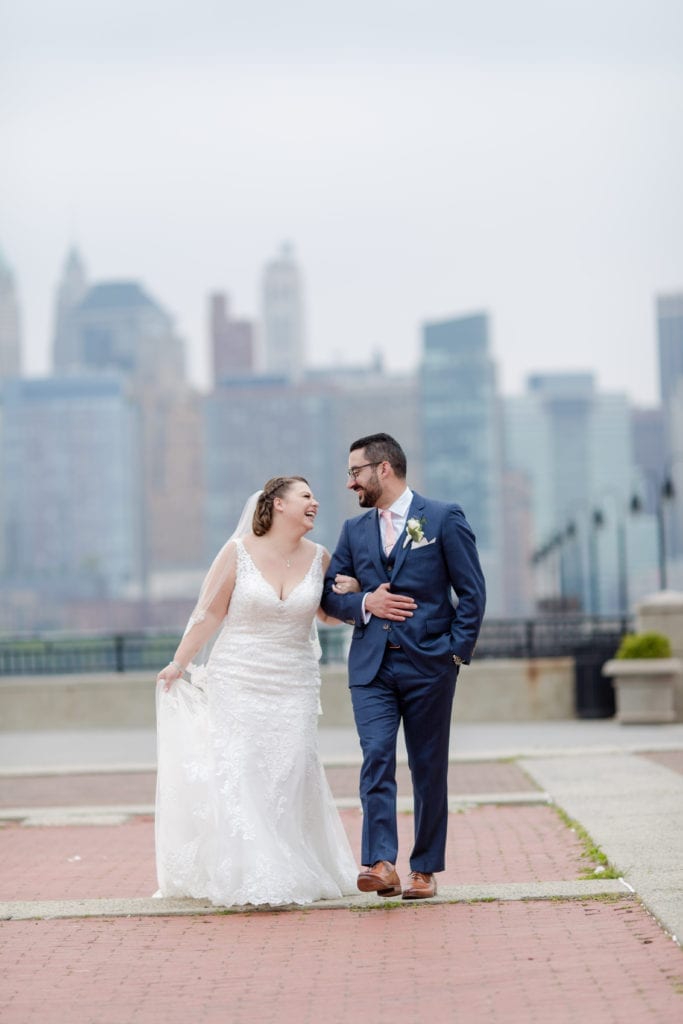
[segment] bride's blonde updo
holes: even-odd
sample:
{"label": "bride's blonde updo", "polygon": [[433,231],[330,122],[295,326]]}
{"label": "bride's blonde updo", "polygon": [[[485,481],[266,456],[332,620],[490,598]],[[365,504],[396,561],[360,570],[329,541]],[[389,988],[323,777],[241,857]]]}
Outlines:
{"label": "bride's blonde updo", "polygon": [[275,477],[266,482],[257,501],[252,523],[252,531],[257,536],[263,536],[270,530],[273,520],[274,498],[283,496],[296,481],[301,482],[308,485],[308,481],[300,476],[289,476],[287,477]]}

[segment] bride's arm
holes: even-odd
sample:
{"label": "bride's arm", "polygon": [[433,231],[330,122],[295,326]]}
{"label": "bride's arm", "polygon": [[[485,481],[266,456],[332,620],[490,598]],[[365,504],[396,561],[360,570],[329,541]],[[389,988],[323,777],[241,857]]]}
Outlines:
{"label": "bride's arm", "polygon": [[[354,577],[337,573],[333,587],[338,593],[353,593],[360,592],[360,582]],[[317,613],[317,618],[322,622],[329,625],[335,625],[344,624],[341,620],[329,615],[320,606]],[[323,574],[326,573],[330,563],[331,557],[328,551],[324,549],[323,556]]]}
{"label": "bride's arm", "polygon": [[197,653],[218,629],[228,610],[235,583],[236,567],[236,558],[234,545],[230,544],[221,563],[215,563],[205,581],[200,599],[182,639],[178,646],[171,662],[157,675],[157,682],[163,681],[166,691],[179,678]]}

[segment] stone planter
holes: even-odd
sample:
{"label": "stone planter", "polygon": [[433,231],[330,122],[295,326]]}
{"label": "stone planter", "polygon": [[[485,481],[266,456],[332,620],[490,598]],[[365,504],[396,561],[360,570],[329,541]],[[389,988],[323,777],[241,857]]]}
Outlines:
{"label": "stone planter", "polygon": [[676,685],[683,664],[679,658],[645,659],[613,659],[606,662],[602,670],[604,675],[612,678],[616,697],[616,719],[625,724],[646,724],[671,722],[676,719],[674,698]]}

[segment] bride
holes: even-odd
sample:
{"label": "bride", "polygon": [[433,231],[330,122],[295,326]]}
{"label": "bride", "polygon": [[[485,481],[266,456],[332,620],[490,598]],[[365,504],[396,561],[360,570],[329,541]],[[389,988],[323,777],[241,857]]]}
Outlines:
{"label": "bride", "polygon": [[[199,599],[172,662],[157,676],[158,773],[156,817],[156,852],[159,895],[204,898],[217,905],[308,903],[355,892],[357,868],[319,759],[317,737],[320,680],[315,616],[333,623],[318,606],[330,553],[304,536],[313,528],[318,505],[305,478],[276,476],[248,501],[237,529],[216,558],[202,586]],[[355,589],[358,583],[345,577],[344,586]]]}

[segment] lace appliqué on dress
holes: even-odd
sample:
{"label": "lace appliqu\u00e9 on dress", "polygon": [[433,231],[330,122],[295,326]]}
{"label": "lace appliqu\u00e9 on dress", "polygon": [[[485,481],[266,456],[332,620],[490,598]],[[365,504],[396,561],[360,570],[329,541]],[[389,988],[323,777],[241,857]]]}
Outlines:
{"label": "lace appliqu\u00e9 on dress", "polygon": [[318,663],[310,631],[322,589],[322,548],[318,546],[307,574],[283,602],[259,571],[244,547],[238,540],[236,581],[229,610],[202,679],[193,674],[193,685],[181,682],[166,694],[160,686],[157,696],[158,730],[157,863],[160,891],[165,895],[187,895],[206,898],[219,905],[304,903],[355,892],[356,866],[319,759],[317,733],[320,680]]}

